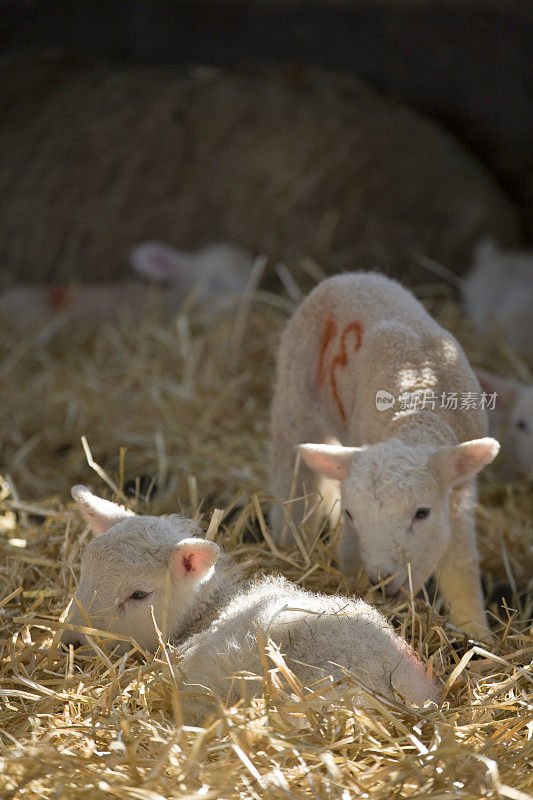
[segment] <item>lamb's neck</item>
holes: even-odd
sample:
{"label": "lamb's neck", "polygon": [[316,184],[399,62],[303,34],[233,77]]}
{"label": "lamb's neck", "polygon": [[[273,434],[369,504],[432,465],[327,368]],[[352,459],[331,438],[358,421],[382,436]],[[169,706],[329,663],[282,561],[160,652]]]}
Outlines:
{"label": "lamb's neck", "polygon": [[186,618],[181,626],[173,632],[172,639],[173,644],[180,644],[192,635],[207,629],[219,615],[223,607],[241,590],[244,580],[238,565],[228,556],[222,555],[216,565],[211,576],[198,586],[194,594],[194,598]]}
{"label": "lamb's neck", "polygon": [[434,446],[454,445],[458,443],[456,434],[447,422],[435,411],[424,409],[425,410],[401,411],[394,414],[386,432],[386,438],[397,438],[409,445],[427,444]]}

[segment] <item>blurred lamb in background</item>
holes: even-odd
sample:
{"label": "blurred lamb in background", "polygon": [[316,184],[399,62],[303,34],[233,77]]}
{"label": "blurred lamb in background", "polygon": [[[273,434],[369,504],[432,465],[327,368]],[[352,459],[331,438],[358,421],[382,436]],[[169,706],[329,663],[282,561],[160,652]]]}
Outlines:
{"label": "blurred lamb in background", "polygon": [[500,441],[502,447],[500,459],[497,463],[502,474],[509,479],[533,477],[533,385],[527,385],[497,376],[483,370],[476,370],[476,375],[484,392],[491,394],[496,393],[497,397],[494,410],[489,412],[489,433]]}
{"label": "blurred lamb in background", "polygon": [[[252,255],[236,244],[221,242],[209,245],[195,252],[182,251],[160,243],[144,243],[135,247],[130,254],[131,268],[140,277],[118,280],[102,281],[69,286],[49,286],[42,283],[16,285],[0,293],[0,315],[23,325],[44,321],[56,314],[62,323],[74,322],[81,328],[92,328],[107,322],[116,321],[125,315],[137,320],[152,308],[169,318],[178,311],[188,297],[192,297],[200,307],[211,312],[228,310],[236,303],[248,284],[254,261]],[[147,280],[157,285],[150,288]]]}
{"label": "blurred lamb in background", "polygon": [[242,295],[250,278],[254,260],[250,252],[236,244],[221,242],[208,245],[195,252],[189,252],[177,249],[165,244],[156,242],[146,242],[136,246],[130,253],[130,263],[133,270],[140,277],[156,283],[167,284],[176,296],[180,292],[182,300],[195,291],[198,303],[203,307],[220,307],[220,300],[225,307],[228,301]]}
{"label": "blurred lamb in background", "polygon": [[468,315],[484,335],[493,331],[501,333],[509,345],[529,364],[533,364],[533,250],[514,250],[500,249],[494,240],[487,238],[481,240],[474,249],[473,265],[462,284],[462,296]]}
{"label": "blurred lamb in background", "polygon": [[[533,250],[503,249],[491,238],[484,238],[474,247],[472,267],[463,280],[456,281],[468,316],[482,335],[496,337],[503,342],[531,368],[533,364]],[[500,472],[508,479],[531,477],[533,470],[533,386],[498,376],[479,368],[476,373],[484,392],[490,394],[497,393],[495,408],[489,411],[490,434],[499,440],[502,446],[501,456],[497,463]]]}

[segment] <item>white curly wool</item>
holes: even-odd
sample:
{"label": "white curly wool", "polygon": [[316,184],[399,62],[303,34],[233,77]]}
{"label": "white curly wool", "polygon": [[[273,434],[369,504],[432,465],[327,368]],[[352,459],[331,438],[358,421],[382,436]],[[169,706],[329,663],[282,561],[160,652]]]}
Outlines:
{"label": "white curly wool", "polygon": [[[291,503],[274,503],[271,520],[278,541],[286,539],[285,513],[291,514],[295,522],[317,522],[326,514],[338,515],[342,506],[347,515],[337,555],[342,570],[351,575],[362,563],[371,582],[390,577],[386,590],[391,594],[416,589],[437,569],[440,589],[451,610],[451,622],[478,636],[488,634],[480,583],[474,521],[476,498],[474,475],[497,456],[499,443],[485,437],[487,426],[486,412],[480,406],[481,389],[458,342],[432,319],[415,297],[396,282],[374,273],[355,273],[336,276],[321,283],[295,313],[281,337],[272,410],[271,494],[284,502],[290,493],[297,445],[303,461]],[[310,518],[301,497],[317,488],[323,500]],[[454,392],[458,406],[441,407],[443,392],[447,399]],[[464,395],[477,397],[476,407],[461,407]],[[420,399],[413,409],[410,399],[417,391]],[[308,507],[316,500],[309,496]]]}
{"label": "white curly wool", "polygon": [[[346,670],[368,689],[421,706],[428,700],[439,701],[439,690],[412,649],[397,635],[382,615],[361,600],[309,593],[280,577],[261,578],[251,583],[245,582],[232,559],[220,555],[217,544],[198,538],[192,521],[176,516],[164,518],[131,515],[121,507],[95,497],[84,487],[73,487],[73,496],[96,536],[87,547],[82,558],[81,579],[76,598],[84,613],[74,604],[67,623],[86,627],[88,619],[96,628],[134,639],[146,650],[155,651],[158,641],[151,613],[163,635],[184,652],[180,667],[185,676],[182,688],[183,707],[189,720],[198,723],[213,706],[204,694],[235,703],[241,696],[242,682],[232,677],[238,673],[263,674],[257,636],[278,645],[289,667],[302,682],[328,697],[332,682],[342,680]],[[61,638],[65,644],[85,642],[84,634],[67,629]],[[261,689],[258,681],[243,683],[253,695]],[[123,641],[118,644],[124,651],[128,646]],[[361,691],[360,703],[366,702]]]}

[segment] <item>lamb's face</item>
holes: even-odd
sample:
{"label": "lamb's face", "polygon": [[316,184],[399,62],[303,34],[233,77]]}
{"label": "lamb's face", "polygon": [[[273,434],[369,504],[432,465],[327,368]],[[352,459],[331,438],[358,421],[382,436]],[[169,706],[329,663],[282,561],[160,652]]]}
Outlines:
{"label": "lamb's face", "polygon": [[[133,638],[145,649],[154,651],[157,647],[157,638],[151,614],[152,609],[159,629],[163,630],[163,620],[174,600],[175,588],[167,565],[166,552],[168,548],[163,529],[150,531],[152,540],[160,538],[162,546],[158,554],[159,558],[155,558],[144,541],[143,532],[134,518],[114,525],[108,532],[89,543],[82,557],[80,582],[68,622],[83,626],[87,625],[102,630]],[[69,638],[84,641],[83,635],[76,634]],[[119,648],[128,649],[128,642],[119,642]]]}
{"label": "lamb's face", "polygon": [[305,463],[316,471],[341,481],[342,504],[349,521],[348,535],[356,536],[362,561],[371,583],[388,578],[387,590],[390,595],[410,588],[409,570],[414,591],[431,575],[450,543],[450,494],[452,487],[470,479],[496,456],[499,446],[495,440],[487,438],[450,447],[433,448],[427,445],[410,446],[397,439],[362,448],[353,448],[329,445],[301,445],[299,449]]}
{"label": "lamb's face", "polygon": [[362,561],[369,579],[373,584],[385,579],[390,579],[386,586],[387,593],[393,595],[410,588],[409,564],[413,589],[418,588],[431,574],[450,543],[449,498],[449,486],[439,482],[429,464],[431,452],[427,447],[409,447],[400,442],[388,442],[368,448],[354,462],[349,476],[341,485],[342,503],[347,519],[347,534],[356,536]]}
{"label": "lamb's face", "polygon": [[505,442],[503,454],[503,470],[508,478],[524,477],[533,478],[533,386],[523,386],[517,392],[515,401],[509,413],[505,434]]}
{"label": "lamb's face", "polygon": [[237,245],[222,242],[207,247],[200,251],[196,256],[199,269],[203,277],[200,295],[205,302],[223,299],[228,296],[240,296],[244,291],[249,281],[254,261],[250,253]]}
{"label": "lamb's face", "polygon": [[[82,557],[80,582],[67,622],[77,626],[96,628],[125,638],[101,640],[108,646],[117,646],[120,652],[130,650],[132,638],[145,650],[154,651],[159,646],[155,624],[165,640],[186,625],[195,597],[196,588],[209,574],[218,554],[218,548],[214,543],[191,537],[192,523],[181,518],[138,517],[129,515],[121,521],[115,523],[89,543]],[[95,531],[103,526],[101,509],[97,512],[91,504],[92,495],[85,490],[82,500],[75,496],[85,516]],[[80,631],[65,631],[62,637],[63,643],[86,643],[86,637]]]}
{"label": "lamb's face", "polygon": [[476,373],[483,391],[496,396],[495,408],[489,411],[489,429],[496,435],[501,436],[503,443],[503,449],[499,465],[500,472],[508,479],[523,478],[533,478],[533,385],[522,384],[516,381],[491,374],[483,370],[477,370]]}

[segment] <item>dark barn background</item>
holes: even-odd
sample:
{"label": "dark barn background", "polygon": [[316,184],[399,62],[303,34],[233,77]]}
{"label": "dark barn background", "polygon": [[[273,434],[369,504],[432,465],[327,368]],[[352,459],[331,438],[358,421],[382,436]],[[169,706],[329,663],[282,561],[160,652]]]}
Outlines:
{"label": "dark barn background", "polygon": [[[84,2],[46,2],[42,0],[1,0],[2,51],[19,58],[43,57],[79,74],[97,67],[144,69],[155,65],[198,65],[235,70],[281,70],[296,82],[309,69],[323,69],[347,76],[357,76],[384,96],[401,101],[435,121],[459,139],[492,174],[517,211],[519,235],[508,243],[530,243],[533,237],[533,38],[533,3],[489,0],[403,0],[393,3],[382,0],[172,0],[88,0]],[[266,247],[264,242],[243,242],[249,246]],[[31,95],[32,78],[29,72],[26,90]],[[32,102],[39,104],[38,88]]]}

